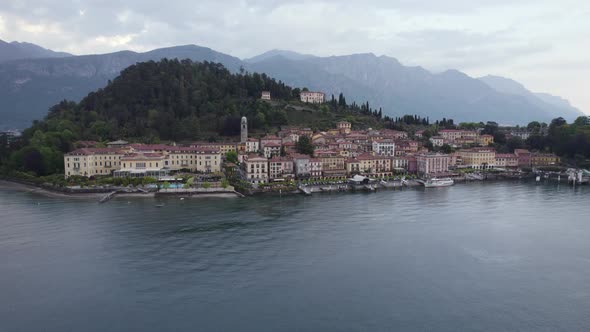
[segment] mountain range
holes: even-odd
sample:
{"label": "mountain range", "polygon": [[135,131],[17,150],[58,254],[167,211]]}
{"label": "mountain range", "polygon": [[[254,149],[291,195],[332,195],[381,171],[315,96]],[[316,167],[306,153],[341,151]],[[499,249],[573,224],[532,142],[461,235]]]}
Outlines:
{"label": "mountain range", "polygon": [[0,63],[9,61],[14,60],[29,59],[40,58],[45,58],[66,57],[73,55],[68,53],[62,52],[56,52],[31,43],[22,42],[18,42],[14,41],[9,43],[2,40],[0,40]]}
{"label": "mountain range", "polygon": [[[435,119],[452,118],[458,121],[496,121],[503,124],[525,124],[532,120],[547,121],[560,116],[570,121],[583,113],[561,98],[549,95],[532,93],[519,83],[505,78],[493,76],[473,78],[457,70],[450,70],[440,73],[433,73],[421,67],[405,66],[393,57],[377,56],[372,53],[325,57],[301,54],[291,51],[273,50],[245,60],[215,51],[209,48],[193,45],[186,45],[158,49],[143,53],[124,51],[106,54],[74,56],[37,47],[24,47],[33,51],[24,53],[19,57],[0,62],[0,128],[23,128],[29,126],[32,120],[42,118],[51,106],[64,99],[78,101],[90,92],[105,86],[107,82],[117,76],[121,70],[135,63],[164,58],[177,58],[221,63],[234,73],[242,69],[252,72],[264,73],[295,87],[304,87],[325,92],[328,96],[343,93],[349,102],[369,102],[372,108],[382,107],[384,115],[399,116],[406,114],[415,114]],[[39,49],[47,51],[46,55],[39,55]],[[18,44],[4,42],[1,46]]]}

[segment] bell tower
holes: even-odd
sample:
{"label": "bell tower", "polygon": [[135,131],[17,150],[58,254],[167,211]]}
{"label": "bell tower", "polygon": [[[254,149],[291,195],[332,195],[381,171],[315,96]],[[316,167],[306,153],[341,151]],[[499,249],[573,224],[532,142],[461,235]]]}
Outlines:
{"label": "bell tower", "polygon": [[248,130],[247,119],[245,116],[241,118],[241,143],[246,143],[248,138]]}

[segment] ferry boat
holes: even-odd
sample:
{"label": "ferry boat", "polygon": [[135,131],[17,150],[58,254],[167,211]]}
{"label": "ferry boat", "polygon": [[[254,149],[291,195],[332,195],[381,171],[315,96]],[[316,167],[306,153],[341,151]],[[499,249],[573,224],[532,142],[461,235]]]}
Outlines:
{"label": "ferry boat", "polygon": [[424,180],[424,185],[426,188],[433,187],[442,187],[451,186],[454,184],[454,180],[450,178],[432,178],[425,181]]}

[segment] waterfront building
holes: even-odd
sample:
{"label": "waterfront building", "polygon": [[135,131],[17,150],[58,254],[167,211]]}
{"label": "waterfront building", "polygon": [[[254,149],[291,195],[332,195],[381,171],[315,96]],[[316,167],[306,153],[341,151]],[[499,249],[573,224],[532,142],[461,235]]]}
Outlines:
{"label": "waterfront building", "polygon": [[240,135],[241,139],[240,142],[242,143],[246,143],[248,140],[248,126],[247,119],[245,116],[241,118],[241,128]]}
{"label": "waterfront building", "polygon": [[187,170],[191,172],[207,173],[220,172],[221,170],[221,154],[220,150],[214,147],[174,147],[172,146],[166,149],[167,157],[164,161],[164,167],[170,168],[172,170]]}
{"label": "waterfront building", "polygon": [[408,173],[414,174],[417,173],[417,158],[414,156],[409,156],[407,157],[408,163],[408,170],[407,168]]}
{"label": "waterfront building", "polygon": [[320,104],[325,102],[325,94],[322,92],[302,91],[300,94],[300,100],[303,102],[307,103]]}
{"label": "waterfront building", "polygon": [[433,175],[446,173],[449,171],[450,161],[450,155],[446,154],[434,153],[425,153],[423,154],[419,154],[416,156],[417,168],[417,172],[422,175]]}
{"label": "waterfront building", "polygon": [[408,165],[409,157],[407,156],[396,156],[392,158],[392,170],[400,172],[407,171],[408,169]]}
{"label": "waterfront building", "polygon": [[311,170],[310,159],[311,159],[308,155],[298,154],[294,154],[290,157],[292,157],[294,165],[295,175],[299,178],[305,178],[310,176],[311,174]]}
{"label": "waterfront building", "polygon": [[518,158],[518,166],[521,168],[526,167],[530,167],[531,165],[531,153],[529,150],[523,149],[515,149],[514,153],[515,153]]}
{"label": "waterfront building", "polygon": [[269,160],[269,178],[274,181],[279,180],[283,180],[290,179],[294,177],[294,172],[293,159],[284,157],[274,157]]}
{"label": "waterfront building", "polygon": [[496,154],[496,167],[505,168],[518,168],[519,164],[518,160],[518,156],[515,154]]}
{"label": "waterfront building", "polygon": [[269,179],[268,170],[268,158],[262,157],[255,155],[249,155],[244,162],[246,180],[254,184],[268,183],[268,177]]}
{"label": "waterfront building", "polygon": [[121,169],[121,159],[125,152],[118,148],[84,148],[75,150],[64,155],[64,175],[66,178],[72,176],[81,176],[88,177],[100,175],[111,175],[116,170]]}
{"label": "waterfront building", "polygon": [[322,162],[320,159],[316,158],[312,158],[310,159],[309,160],[309,171],[310,169],[309,175],[313,178],[318,178],[322,176]]}
{"label": "waterfront building", "polygon": [[346,158],[342,156],[337,153],[336,155],[330,154],[325,154],[321,156],[318,156],[322,164],[322,175],[325,177],[341,177],[346,175],[346,169],[345,162]]}
{"label": "waterfront building", "polygon": [[164,165],[167,160],[167,156],[163,153],[158,152],[156,153],[133,153],[125,154],[121,159],[121,168],[113,173],[114,177],[144,177],[148,176],[150,177],[159,178],[168,174],[170,170]]}
{"label": "waterfront building", "polygon": [[381,177],[388,176],[392,174],[392,159],[385,156],[381,156],[368,153],[364,153],[354,158],[349,158],[346,160],[347,174],[362,174],[369,175],[375,177]]}
{"label": "waterfront building", "polygon": [[463,166],[464,166],[476,169],[483,169],[494,168],[496,160],[496,153],[493,148],[489,148],[477,147],[479,148],[466,149],[457,151],[457,155],[461,157],[462,162]]}
{"label": "waterfront building", "polygon": [[261,95],[261,99],[264,100],[271,100],[271,95],[270,91],[262,91]]}
{"label": "waterfront building", "polygon": [[539,153],[533,153],[531,156],[531,164],[533,167],[546,166],[554,166],[559,164],[560,160],[560,158],[553,154]]}
{"label": "waterfront building", "polygon": [[129,176],[157,176],[172,171],[184,170],[202,173],[221,172],[221,151],[214,147],[180,147],[176,146],[132,144],[121,148],[88,148],[78,149],[64,155],[65,177],[74,176],[84,176],[88,177],[104,175]]}
{"label": "waterfront building", "polygon": [[372,149],[376,154],[384,156],[394,156],[395,154],[395,144],[393,140],[391,139],[379,139],[381,140],[376,140],[372,142]]}

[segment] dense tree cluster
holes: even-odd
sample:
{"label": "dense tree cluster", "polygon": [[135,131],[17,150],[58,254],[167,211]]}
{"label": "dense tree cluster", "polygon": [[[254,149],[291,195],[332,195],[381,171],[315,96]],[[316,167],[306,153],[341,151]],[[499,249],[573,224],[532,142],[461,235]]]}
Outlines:
{"label": "dense tree cluster", "polygon": [[[130,141],[152,143],[163,141],[217,140],[221,136],[239,136],[241,116],[248,117],[250,131],[262,133],[274,130],[282,125],[299,125],[311,127],[315,130],[325,130],[334,126],[336,121],[346,119],[361,127],[365,124],[372,127],[380,127],[381,111],[372,110],[367,103],[360,107],[355,104],[347,105],[344,96],[340,94],[340,103],[332,108],[330,104],[289,107],[290,104],[299,105],[298,99],[301,90],[292,88],[263,74],[249,73],[242,70],[237,74],[232,74],[219,63],[195,63],[189,60],[164,60],[157,62],[151,61],[130,66],[104,88],[91,93],[79,103],[63,101],[52,107],[44,120],[35,122],[26,130],[20,143],[14,144],[8,149],[6,144],[1,144],[0,161],[4,170],[29,172],[38,175],[58,173],[63,172],[63,154],[72,150],[75,141],[88,140],[102,142],[124,138]],[[269,102],[260,100],[262,91],[270,91],[273,101]]]}

